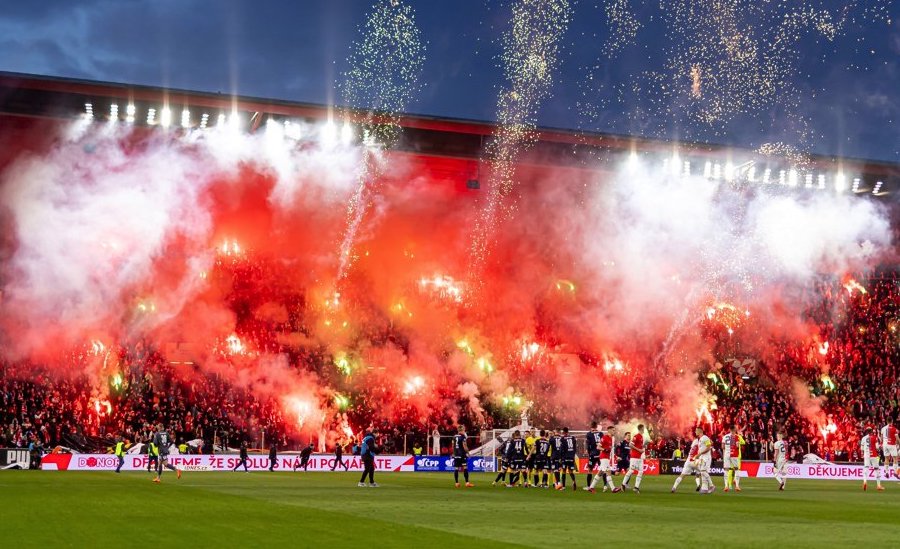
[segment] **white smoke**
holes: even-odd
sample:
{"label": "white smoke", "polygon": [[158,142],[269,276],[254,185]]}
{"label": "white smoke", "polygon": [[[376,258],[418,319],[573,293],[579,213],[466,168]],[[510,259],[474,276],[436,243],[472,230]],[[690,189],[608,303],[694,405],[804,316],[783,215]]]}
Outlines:
{"label": "white smoke", "polygon": [[16,251],[4,267],[6,280],[2,305],[5,313],[17,319],[16,355],[43,347],[49,333],[63,338],[65,343],[82,342],[88,333],[118,325],[153,278],[159,262],[165,260],[176,240],[188,255],[180,280],[170,283],[178,292],[156,298],[166,301],[165,312],[155,318],[160,322],[178,314],[182,304],[198,290],[201,274],[211,263],[212,220],[206,192],[219,179],[234,178],[242,166],[252,163],[275,179],[269,199],[277,209],[287,211],[300,200],[339,207],[354,183],[353,170],[358,154],[355,148],[301,147],[291,140],[244,134],[226,129],[182,135],[160,133],[140,134],[125,126],[76,123],[61,129],[59,142],[45,155],[21,157],[4,172],[0,187],[0,208],[7,213],[15,235]]}

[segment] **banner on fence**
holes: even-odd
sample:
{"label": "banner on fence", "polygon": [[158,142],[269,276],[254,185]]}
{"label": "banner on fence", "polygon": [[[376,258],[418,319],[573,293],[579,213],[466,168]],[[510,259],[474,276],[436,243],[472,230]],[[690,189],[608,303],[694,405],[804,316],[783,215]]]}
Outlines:
{"label": "banner on fence", "polygon": [[0,469],[30,469],[30,453],[28,449],[0,449]]}
{"label": "banner on fence", "polygon": [[[657,459],[652,459],[648,458],[643,460],[643,475],[648,476],[660,475],[660,461]],[[580,472],[585,473],[589,472],[590,461],[586,458],[578,458],[578,462],[577,464]],[[617,460],[611,460],[611,470],[616,473],[617,470]]]}
{"label": "banner on fence", "polygon": [[[41,468],[45,470],[83,470],[92,471],[115,470],[118,464],[116,456],[109,454],[48,454],[42,459]],[[231,471],[241,462],[239,456],[232,454],[208,455],[186,455],[170,455],[169,463],[186,471]],[[376,471],[414,471],[414,456],[375,456]],[[316,454],[310,457],[305,471],[331,471],[337,464],[334,455]],[[146,455],[126,455],[122,471],[148,470],[148,459]],[[285,455],[277,457],[274,468],[275,471],[292,471],[295,465],[300,465],[299,457],[294,455]],[[265,471],[269,469],[270,461],[267,456],[251,455],[247,462],[247,468],[251,471]],[[349,471],[363,471],[362,462],[360,456],[346,456],[342,459]],[[343,466],[337,465],[338,472],[344,470]]]}
{"label": "banner on fence", "polygon": [[[664,460],[660,462],[661,473],[665,475],[680,475],[684,468],[685,460],[676,460]],[[712,475],[724,475],[724,463],[720,460],[712,460],[709,472]],[[741,471],[737,472],[739,476],[744,477],[750,476],[742,465]]]}
{"label": "banner on fence", "polygon": [[[788,478],[801,479],[836,480],[853,480],[862,481],[867,473],[863,465],[821,463],[809,464],[790,463],[786,465],[785,473]],[[742,468],[749,476],[761,478],[775,478],[774,464],[762,462],[743,463]],[[882,480],[898,480],[895,471],[887,467],[882,467]],[[876,477],[874,468],[868,474],[868,479],[872,480]]]}
{"label": "banner on fence", "polygon": [[[414,469],[418,472],[446,472],[454,470],[453,463],[453,458],[450,456],[419,456],[415,458]],[[469,457],[467,460],[467,467],[470,472],[491,472],[495,470],[495,465],[494,458],[488,457]]]}

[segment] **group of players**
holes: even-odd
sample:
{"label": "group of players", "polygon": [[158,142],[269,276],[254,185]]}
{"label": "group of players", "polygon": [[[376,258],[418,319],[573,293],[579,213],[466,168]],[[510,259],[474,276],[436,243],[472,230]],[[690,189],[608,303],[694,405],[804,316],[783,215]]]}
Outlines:
{"label": "group of players", "polygon": [[[524,438],[520,430],[514,431],[512,438],[501,442],[499,451],[498,474],[492,485],[504,485],[508,488],[518,485],[529,487],[551,488],[550,480],[552,475],[552,488],[565,491],[568,477],[573,490],[577,490],[577,441],[567,427],[550,431],[541,430],[537,433],[531,429]],[[586,491],[594,492],[601,481],[603,491],[618,492],[629,489],[629,482],[634,478],[633,490],[639,494],[643,473],[643,461],[646,450],[645,426],[639,424],[633,437],[627,432],[625,436],[629,450],[629,466],[620,487],[614,485],[612,462],[615,449],[615,428],[611,425],[604,431],[599,431],[597,423],[593,423],[585,438],[590,462],[588,469]],[[467,487],[473,486],[469,479],[466,462],[468,455],[465,428],[460,425],[458,434],[454,437],[452,449],[455,473],[455,485],[459,488],[459,473],[463,472]]]}
{"label": "group of players", "polygon": [[[550,475],[553,479],[552,488],[565,491],[567,475],[571,480],[572,489],[577,490],[576,474],[578,470],[576,462],[577,439],[565,428],[550,431],[540,430],[536,437],[534,430],[530,430],[524,438],[519,430],[514,431],[512,438],[501,442],[498,455],[498,473],[492,485],[550,488]],[[618,493],[629,489],[629,482],[634,479],[633,492],[639,493],[643,475],[646,440],[644,425],[638,425],[636,434],[625,433],[624,438],[629,454],[628,467],[620,486],[616,486],[613,477],[612,461],[616,447],[615,426],[609,426],[602,432],[595,421],[584,438],[588,454],[587,484],[583,489],[593,493],[601,482],[603,492]],[[900,478],[900,459],[898,455],[898,429],[889,423],[883,427],[878,436],[872,428],[866,429],[860,443],[864,462],[863,489],[867,489],[869,477],[875,476],[878,490],[882,491],[879,450],[884,453],[886,466],[894,468],[896,478]],[[695,476],[696,491],[702,494],[710,494],[717,490],[710,474],[713,455],[713,442],[698,425],[681,474],[675,480],[670,492],[675,493],[686,476]],[[724,491],[741,492],[740,479],[742,448],[746,443],[735,424],[722,436],[721,443],[723,463]],[[455,486],[460,487],[459,474],[463,473],[466,487],[472,487],[467,468],[468,449],[465,428],[460,426],[452,446]],[[781,492],[786,489],[789,447],[783,433],[777,432],[774,447],[774,476]]]}
{"label": "group of players", "polygon": [[884,490],[882,483],[882,473],[879,456],[879,451],[883,452],[886,467],[893,467],[895,478],[900,479],[900,451],[898,451],[898,430],[893,424],[887,424],[881,428],[880,433],[876,434],[875,430],[871,428],[866,428],[860,444],[864,467],[863,482],[863,490],[867,490],[867,479],[874,475],[876,479],[876,489],[880,491]]}
{"label": "group of players", "polygon": [[[498,473],[492,485],[550,488],[551,474],[555,490],[565,490],[568,476],[573,490],[577,490],[577,439],[565,428],[548,431],[529,430],[524,438],[520,430],[514,431],[511,439],[501,441],[499,450]],[[635,434],[625,433],[624,438],[629,454],[628,467],[620,486],[616,486],[613,477],[613,461],[616,445],[616,429],[612,425],[601,431],[595,421],[585,436],[588,460],[586,491],[594,493],[600,483],[603,492],[617,493],[628,490],[630,481],[634,478],[633,492],[640,493],[647,443],[644,425],[638,425]],[[876,477],[876,490],[883,491],[880,452],[885,456],[885,466],[893,468],[896,478],[900,478],[900,458],[898,450],[898,430],[893,424],[886,424],[878,433],[872,428],[866,428],[860,442],[864,468],[863,489],[867,490],[869,478]],[[675,480],[670,492],[675,493],[685,477],[695,476],[696,492],[710,494],[717,490],[710,474],[713,454],[713,442],[698,425],[680,474]],[[724,475],[724,491],[741,492],[740,477],[742,448],[746,443],[735,425],[721,439]],[[169,463],[169,450],[172,440],[163,424],[159,424],[149,444],[150,465],[156,465],[154,482],[159,483],[164,469],[172,470],[181,479],[182,471]],[[460,425],[452,443],[455,486],[460,487],[459,474],[463,474],[466,487],[472,487],[467,466],[468,450],[466,429]],[[774,477],[782,492],[786,488],[789,447],[782,432],[777,432],[774,447]],[[118,473],[124,461],[121,441],[117,446],[116,454],[119,459]],[[301,467],[308,461],[312,448],[311,444],[306,451]],[[246,446],[242,446],[241,457],[246,470]]]}

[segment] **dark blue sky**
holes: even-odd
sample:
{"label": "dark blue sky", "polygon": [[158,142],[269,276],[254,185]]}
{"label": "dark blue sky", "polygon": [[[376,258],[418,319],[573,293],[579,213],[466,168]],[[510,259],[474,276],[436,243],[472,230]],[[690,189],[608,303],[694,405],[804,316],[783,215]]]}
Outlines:
{"label": "dark blue sky", "polygon": [[[796,106],[773,101],[741,113],[725,123],[701,124],[683,104],[690,89],[689,79],[673,81],[686,89],[665,94],[628,92],[646,70],[673,77],[666,62],[680,42],[667,28],[657,2],[631,1],[639,7],[636,16],[644,26],[636,41],[611,60],[602,53],[610,32],[600,0],[574,1],[574,16],[568,32],[552,98],[543,106],[538,125],[708,141],[752,147],[779,140],[817,153],[900,161],[900,1],[859,0],[843,34],[830,42],[813,32],[801,36],[796,54],[785,60],[793,73],[788,97]],[[336,100],[335,83],[345,69],[351,45],[375,0],[43,0],[36,2],[7,2],[0,14],[0,70],[23,72],[241,94],[320,103]],[[407,110],[432,115],[491,120],[495,117],[497,92],[504,83],[499,65],[500,36],[510,16],[509,1],[467,0],[407,0],[414,8],[427,48],[421,92]],[[805,4],[837,13],[844,2],[805,0]],[[771,34],[760,22],[758,36]],[[595,66],[593,85],[585,77]],[[802,128],[808,129],[806,140],[799,136]]]}

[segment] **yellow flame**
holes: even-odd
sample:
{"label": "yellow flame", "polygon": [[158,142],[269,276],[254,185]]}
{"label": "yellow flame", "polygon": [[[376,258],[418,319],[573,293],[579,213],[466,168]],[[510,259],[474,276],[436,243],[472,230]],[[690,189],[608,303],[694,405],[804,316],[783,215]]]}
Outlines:
{"label": "yellow flame", "polygon": [[862,294],[867,294],[867,290],[860,283],[853,279],[850,279],[842,286],[847,290],[849,295],[852,297],[854,290],[858,291]]}
{"label": "yellow flame", "polygon": [[574,283],[565,279],[561,279],[556,282],[556,289],[562,291],[564,290],[573,293],[576,291],[576,287]]}
{"label": "yellow flame", "polygon": [[462,339],[456,342],[457,347],[465,352],[470,355],[474,355],[474,352],[468,341],[466,339]]}

